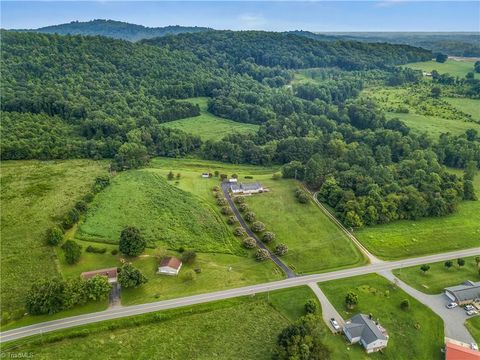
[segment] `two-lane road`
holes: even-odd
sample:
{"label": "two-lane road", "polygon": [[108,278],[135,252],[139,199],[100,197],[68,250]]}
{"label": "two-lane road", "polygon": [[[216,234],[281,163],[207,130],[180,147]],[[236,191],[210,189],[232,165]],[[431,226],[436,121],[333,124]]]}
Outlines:
{"label": "two-lane road", "polygon": [[419,265],[429,263],[476,255],[480,255],[480,247],[471,249],[462,250],[396,261],[373,264],[355,268],[341,270],[325,273],[308,275],[290,278],[278,281],[239,288],[168,300],[139,305],[109,309],[104,311],[40,323],[0,333],[0,342],[10,341],[33,335],[92,323],[162,310],[204,303],[241,296],[245,296],[308,284],[314,282],[322,282],[378,272],[387,271],[399,268]]}

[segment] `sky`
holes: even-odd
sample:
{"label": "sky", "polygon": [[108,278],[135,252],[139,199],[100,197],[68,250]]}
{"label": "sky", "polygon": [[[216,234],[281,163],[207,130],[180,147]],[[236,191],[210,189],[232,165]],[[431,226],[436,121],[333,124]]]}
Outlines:
{"label": "sky", "polygon": [[431,1],[399,0],[359,1],[175,1],[57,1],[2,1],[0,2],[1,10],[1,27],[6,29],[33,28],[70,22],[75,20],[84,21],[95,19],[109,19],[123,21],[151,27],[158,27],[170,25],[203,26],[217,29],[285,31],[290,30],[303,30],[319,32],[382,31],[480,31],[480,1]]}

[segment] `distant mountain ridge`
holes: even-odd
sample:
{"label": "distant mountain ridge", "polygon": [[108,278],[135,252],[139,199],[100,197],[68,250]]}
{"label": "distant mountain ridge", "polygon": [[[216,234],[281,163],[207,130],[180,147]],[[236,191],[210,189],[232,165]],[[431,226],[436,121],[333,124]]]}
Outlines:
{"label": "distant mountain ridge", "polygon": [[73,21],[69,23],[50,26],[34,29],[26,29],[21,31],[57,34],[62,35],[88,35],[92,36],[99,35],[136,42],[140,40],[179,34],[184,33],[192,33],[212,30],[214,29],[203,27],[187,27],[181,26],[151,27],[112,20],[97,19],[85,22]]}

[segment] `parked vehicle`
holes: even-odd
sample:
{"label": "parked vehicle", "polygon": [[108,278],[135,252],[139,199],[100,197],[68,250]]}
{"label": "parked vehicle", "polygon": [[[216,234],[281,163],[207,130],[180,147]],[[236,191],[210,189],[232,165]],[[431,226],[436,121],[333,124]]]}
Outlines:
{"label": "parked vehicle", "polygon": [[463,308],[467,311],[470,311],[476,309],[471,305],[467,305]]}
{"label": "parked vehicle", "polygon": [[469,310],[471,311],[467,311],[467,315],[470,316],[472,316],[478,314],[478,311],[476,310]]}
{"label": "parked vehicle", "polygon": [[478,343],[471,343],[471,349],[474,350],[478,351],[479,349],[478,345],[476,344]]}
{"label": "parked vehicle", "polygon": [[452,302],[448,304],[445,306],[449,309],[452,309],[458,306],[458,304],[454,302]]}
{"label": "parked vehicle", "polygon": [[333,318],[332,319],[331,317],[330,322],[334,329],[338,331],[339,329],[340,331],[340,327],[337,321]]}

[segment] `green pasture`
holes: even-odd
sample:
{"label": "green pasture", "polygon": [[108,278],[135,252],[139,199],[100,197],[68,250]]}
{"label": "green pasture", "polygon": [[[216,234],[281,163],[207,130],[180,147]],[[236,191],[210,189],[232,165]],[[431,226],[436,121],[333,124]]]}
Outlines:
{"label": "green pasture", "polygon": [[[411,63],[404,66],[414,69],[421,70],[427,72],[432,72],[430,71],[435,70],[442,74],[448,73],[448,74],[462,78],[469,72],[474,72],[474,62],[470,61],[459,61],[450,59],[443,63],[439,63],[433,60],[424,62]],[[480,78],[480,74],[475,73],[475,78]]]}

